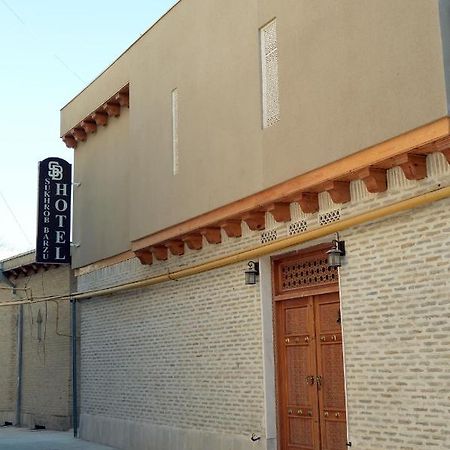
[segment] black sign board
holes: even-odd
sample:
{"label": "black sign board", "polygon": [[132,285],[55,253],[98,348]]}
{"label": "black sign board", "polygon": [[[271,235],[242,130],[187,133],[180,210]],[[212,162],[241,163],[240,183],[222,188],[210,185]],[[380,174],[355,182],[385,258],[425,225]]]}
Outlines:
{"label": "black sign board", "polygon": [[36,253],[36,262],[58,264],[70,264],[70,237],[71,215],[71,164],[64,160],[59,158],[48,158],[39,163],[38,211]]}

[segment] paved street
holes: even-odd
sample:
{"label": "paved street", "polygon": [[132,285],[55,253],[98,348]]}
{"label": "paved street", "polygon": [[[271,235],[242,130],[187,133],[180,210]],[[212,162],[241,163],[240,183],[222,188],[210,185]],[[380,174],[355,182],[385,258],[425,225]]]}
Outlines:
{"label": "paved street", "polygon": [[8,427],[4,428],[0,428],[0,450],[114,450],[113,448],[88,442],[73,438],[72,432],[59,432],[43,430],[37,431],[21,428]]}

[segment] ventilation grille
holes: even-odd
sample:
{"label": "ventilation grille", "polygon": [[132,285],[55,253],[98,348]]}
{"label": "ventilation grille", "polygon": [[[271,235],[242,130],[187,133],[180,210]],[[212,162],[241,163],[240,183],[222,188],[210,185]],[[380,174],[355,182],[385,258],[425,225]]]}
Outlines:
{"label": "ventilation grille", "polygon": [[308,227],[306,220],[302,220],[292,223],[288,226],[288,235],[294,235],[307,231]]}
{"label": "ventilation grille", "polygon": [[329,211],[319,214],[318,219],[319,225],[323,226],[331,223],[339,221],[341,218],[341,211],[337,209]]}
{"label": "ventilation grille", "polygon": [[263,127],[266,128],[271,126],[279,120],[278,68],[277,32],[275,19],[261,29],[261,43],[262,65],[262,84],[263,106]]}
{"label": "ventilation grille", "polygon": [[277,239],[277,230],[267,230],[269,231],[262,232],[261,235],[261,243],[263,244],[274,241]]}
{"label": "ventilation grille", "polygon": [[281,287],[282,291],[287,291],[297,289],[314,287],[334,283],[338,281],[338,273],[337,269],[328,267],[326,255],[321,258],[307,259],[291,263],[282,264],[280,268],[281,282]]}

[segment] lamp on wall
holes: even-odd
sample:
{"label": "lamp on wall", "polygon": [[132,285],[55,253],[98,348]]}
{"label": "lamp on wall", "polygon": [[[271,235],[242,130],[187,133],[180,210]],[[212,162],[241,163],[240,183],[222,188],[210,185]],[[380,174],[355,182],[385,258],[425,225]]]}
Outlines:
{"label": "lamp on wall", "polygon": [[346,255],[345,248],[345,241],[340,241],[338,232],[336,234],[336,238],[332,242],[333,246],[327,253],[328,267],[334,268],[341,267],[342,261],[342,257]]}
{"label": "lamp on wall", "polygon": [[255,285],[257,281],[259,274],[259,263],[254,261],[249,261],[248,264],[249,269],[245,271],[245,284],[248,285]]}

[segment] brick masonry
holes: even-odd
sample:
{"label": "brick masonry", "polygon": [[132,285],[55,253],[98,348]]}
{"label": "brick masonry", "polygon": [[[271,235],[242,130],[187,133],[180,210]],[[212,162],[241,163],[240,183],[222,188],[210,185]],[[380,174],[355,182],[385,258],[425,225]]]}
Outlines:
{"label": "brick masonry", "polygon": [[[129,449],[149,448],[158,450],[275,448],[273,442],[265,439],[269,427],[264,418],[270,416],[265,409],[264,377],[263,348],[271,340],[263,339],[271,330],[264,330],[261,321],[261,302],[271,302],[255,288],[243,285],[244,264],[237,264],[189,278],[108,297],[81,302],[81,433],[83,437]],[[450,449],[449,346],[450,316],[449,297],[450,199],[340,233],[347,243],[348,256],[340,272],[348,395],[349,438],[357,450],[410,450],[419,448]],[[289,224],[303,222],[294,229],[300,232],[450,184],[450,169],[441,154],[428,156],[428,178],[418,182],[409,182],[397,168],[388,172],[388,191],[381,194],[368,194],[361,182],[352,182],[352,201],[344,205],[334,205],[326,194],[320,197],[320,214],[303,214],[292,204],[293,221],[279,225],[268,217],[267,226],[271,240],[290,234]],[[144,267],[134,259],[78,277],[78,291],[105,287],[178,269],[258,245],[268,237],[244,228],[243,238],[227,239],[220,245],[205,245],[201,252],[187,250],[184,256]],[[255,445],[249,438],[252,432],[263,437]]]}
{"label": "brick masonry", "polygon": [[[68,302],[49,302],[24,306],[23,363],[22,411],[21,423],[32,428],[36,424],[45,426],[50,429],[67,430],[71,425],[71,375],[70,330],[70,311]],[[18,306],[0,308],[0,358],[2,362],[0,366],[0,420],[15,422],[17,366],[16,355]],[[28,296],[38,297],[48,295],[67,294],[70,289],[70,271],[68,267],[53,267],[46,271],[41,267],[37,273],[31,272],[26,276],[22,274],[16,279],[12,279],[17,288],[30,288]],[[24,291],[17,290],[14,296],[10,291],[0,290],[0,301],[13,301],[28,297]],[[27,264],[33,261],[34,254],[7,260],[8,265]],[[39,310],[42,318],[42,324],[38,324]]]}
{"label": "brick masonry", "polygon": [[349,256],[340,273],[348,396],[348,409],[350,436],[355,447],[362,450],[395,449],[410,450],[422,448],[444,450],[450,447],[450,201],[449,199],[381,221],[343,232]]}

